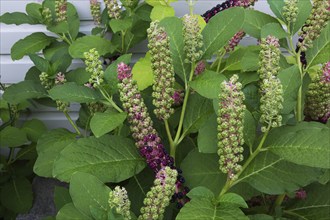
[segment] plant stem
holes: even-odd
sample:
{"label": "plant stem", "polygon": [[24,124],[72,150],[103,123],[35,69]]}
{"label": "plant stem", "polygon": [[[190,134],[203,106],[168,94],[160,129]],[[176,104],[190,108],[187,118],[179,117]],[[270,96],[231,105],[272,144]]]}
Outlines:
{"label": "plant stem", "polygon": [[273,214],[276,208],[277,207],[281,206],[282,203],[286,195],[285,192],[284,194],[278,195],[274,203],[271,207],[269,211],[269,214]]}
{"label": "plant stem", "polygon": [[106,100],[110,103],[112,107],[116,109],[117,111],[121,113],[122,112],[124,111],[113,101],[112,97],[110,97],[110,96],[107,92],[102,89],[104,88],[99,87],[101,93]]}
{"label": "plant stem", "polygon": [[125,31],[121,31],[121,35],[122,43],[121,41],[122,45],[121,44],[122,47],[122,54],[126,53],[125,48],[125,33],[126,35]]}
{"label": "plant stem", "polygon": [[222,59],[225,54],[224,52],[220,50],[219,53],[218,63],[217,67],[216,72],[219,73],[221,65]]}
{"label": "plant stem", "polygon": [[167,135],[170,145],[170,154],[175,160],[175,149],[176,151],[174,144],[171,134],[168,122],[167,120],[164,120],[165,127]]}
{"label": "plant stem", "polygon": [[8,159],[7,164],[11,164],[12,163],[13,155],[14,157],[14,152],[15,148],[10,148],[9,158]]}
{"label": "plant stem", "polygon": [[75,130],[79,136],[81,136],[81,132],[80,131],[76,125],[73,121],[69,114],[67,113],[69,112],[63,112],[66,117],[72,126]]}
{"label": "plant stem", "polygon": [[224,187],[222,189],[218,197],[220,198],[223,195],[232,187],[238,183],[240,182],[239,176],[241,175],[254,159],[261,151],[264,143],[268,135],[270,129],[270,125],[269,125],[260,142],[256,150],[252,153],[244,164],[242,168],[237,174],[236,176],[237,178],[238,179],[234,180],[228,178],[226,183]]}
{"label": "plant stem", "polygon": [[296,115],[296,119],[298,122],[302,121],[302,86],[303,82],[304,74],[300,60],[301,51],[298,51],[297,55],[296,53],[296,59],[298,67],[300,72],[301,80],[301,84],[298,91],[297,104]]}

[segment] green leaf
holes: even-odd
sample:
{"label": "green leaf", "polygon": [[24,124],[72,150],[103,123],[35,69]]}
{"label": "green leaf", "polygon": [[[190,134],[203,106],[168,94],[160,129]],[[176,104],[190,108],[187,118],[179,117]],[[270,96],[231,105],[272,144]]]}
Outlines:
{"label": "green leaf", "polygon": [[330,38],[330,24],[328,24],[321,33],[321,34],[317,39],[313,41],[313,47],[308,49],[306,52],[306,57],[308,65],[307,69],[317,64],[322,64],[329,61]]}
{"label": "green leaf", "polygon": [[[35,54],[29,54],[29,56],[31,60],[35,65],[41,72],[48,72],[50,69],[50,63],[45,59]],[[54,74],[50,73],[48,74],[52,75]]]}
{"label": "green leaf", "polygon": [[19,177],[21,178],[15,178],[4,184],[1,189],[1,202],[3,206],[12,211],[18,213],[27,213],[30,209],[32,207],[33,197],[32,190],[32,186],[30,182],[25,178]]}
{"label": "green leaf", "polygon": [[261,38],[265,38],[269,35],[271,35],[279,39],[281,39],[286,38],[288,34],[287,34],[279,23],[269,23],[263,26],[262,25],[261,32]]}
{"label": "green leaf", "polygon": [[263,214],[258,214],[254,215],[250,215],[248,216],[250,220],[274,220],[274,217],[269,215]]}
{"label": "green leaf", "polygon": [[151,58],[150,53],[147,53],[144,57],[138,60],[132,69],[133,79],[134,80],[136,80],[138,85],[139,90],[143,90],[145,89],[153,84],[153,80],[154,78],[151,66]]}
{"label": "green leaf", "polygon": [[240,195],[233,193],[227,193],[223,195],[219,198],[219,202],[222,203],[229,203],[238,207],[247,208],[248,208],[248,206],[245,201]]}
{"label": "green leaf", "polygon": [[297,96],[299,88],[301,85],[301,78],[299,69],[297,65],[294,65],[290,67],[279,72],[278,77],[280,80],[282,84],[283,88],[283,96],[284,100],[283,104],[283,108],[281,112],[283,114],[288,114],[292,112],[295,109],[297,100]]}
{"label": "green leaf", "polygon": [[42,19],[41,8],[42,10],[42,5],[37,3],[30,3],[26,5],[26,10],[27,14],[33,18],[37,19],[39,21],[43,20]]}
{"label": "green leaf", "polygon": [[88,72],[87,72],[85,68],[81,67],[82,68],[78,68],[71,71],[66,74],[66,78],[68,82],[74,82],[79,85],[83,85],[89,81],[91,74]]}
{"label": "green leaf", "polygon": [[11,49],[11,58],[14,60],[20,60],[25,55],[38,52],[43,49],[50,44],[56,39],[53,37],[48,36],[43,33],[39,32],[36,32],[16,42]]}
{"label": "green leaf", "polygon": [[245,13],[245,22],[243,26],[243,31],[255,38],[260,39],[261,37],[261,30],[263,26],[269,23],[278,23],[277,19],[269,15],[259,11],[255,10],[246,10]]}
{"label": "green leaf", "polygon": [[246,11],[243,10],[243,8],[235,7],[236,8],[231,8],[224,11],[212,17],[202,32],[203,37],[204,41],[205,52],[203,58],[209,58],[216,52],[220,49],[224,47],[233,36],[239,31],[240,31],[243,25]]}
{"label": "green leaf", "polygon": [[184,50],[183,27],[182,20],[176,17],[167,17],[169,18],[164,18],[160,23],[160,25],[164,27],[168,36],[170,40],[170,49],[172,56],[175,74],[176,73],[183,81],[188,80],[189,74],[190,74],[191,66],[190,64],[185,62],[186,58],[186,54]]}
{"label": "green leaf", "polygon": [[219,170],[219,156],[216,154],[205,154],[199,153],[197,149],[191,151],[181,163],[181,168],[183,171],[187,186],[191,188],[202,186],[206,187],[211,190],[214,194],[218,195],[222,187],[226,181],[227,176]]}
{"label": "green leaf", "polygon": [[283,8],[285,4],[284,0],[267,0],[268,4],[269,4],[270,8],[272,11],[277,17],[278,18],[282,20],[282,21],[286,21],[285,20],[282,14]]}
{"label": "green leaf", "polygon": [[17,147],[22,145],[28,142],[27,135],[25,131],[15,127],[9,126],[6,127],[1,131],[0,136],[0,146],[3,147]]}
{"label": "green leaf", "polygon": [[59,129],[55,129],[48,132],[44,134],[39,138],[36,149],[37,149],[38,155],[37,159],[34,165],[33,171],[38,175],[44,177],[52,177],[53,167],[55,160],[63,149],[64,149],[73,142],[74,142],[76,138],[76,134],[72,133],[65,129],[61,128]]}
{"label": "green leaf", "polygon": [[317,179],[321,174],[320,170],[304,166],[300,166],[283,160],[283,159],[267,151],[259,154],[248,166],[243,173],[239,176],[238,182],[243,181],[249,183],[253,187],[259,191],[265,193],[273,195],[284,194],[282,193],[293,192],[298,189],[309,184]]}
{"label": "green leaf", "polygon": [[156,20],[160,21],[165,18],[167,17],[171,17],[175,15],[175,11],[173,7],[169,6],[160,5],[156,5],[152,10],[150,15],[150,19],[151,17],[152,21],[156,21]]}
{"label": "green leaf", "polygon": [[66,83],[62,85],[58,85],[49,90],[49,94],[53,100],[59,100],[68,102],[72,102],[85,103],[94,102],[101,99],[101,95],[95,90],[92,89],[85,86],[78,85],[73,82],[69,82],[71,83]]}
{"label": "green leaf", "polygon": [[85,215],[78,210],[74,205],[73,203],[69,203],[65,205],[58,211],[58,212],[56,216],[56,220],[69,220],[67,219],[74,220],[90,220],[94,219],[90,217]]}
{"label": "green leaf", "polygon": [[180,211],[176,219],[179,220],[202,220],[200,219],[207,220],[249,220],[245,215],[238,207],[228,203],[220,203],[220,205],[214,204],[211,199],[201,198],[195,198],[185,205]]}
{"label": "green leaf", "polygon": [[78,210],[84,214],[88,216],[93,217],[91,211],[91,207],[101,212],[106,214],[110,208],[108,204],[109,194],[112,190],[106,186],[103,182],[96,177],[88,173],[76,172],[72,176],[70,183],[70,194],[72,198],[73,203]]}
{"label": "green leaf", "polygon": [[296,130],[296,126],[288,126],[280,132],[275,133],[280,136],[274,137],[269,141],[267,146],[272,152],[285,159],[294,163],[313,167],[326,168],[330,169],[330,155],[329,140],[328,138],[330,133],[330,129],[326,125],[322,128],[312,127],[313,128],[308,127],[309,123],[300,124],[300,130]]}
{"label": "green leaf", "polygon": [[26,14],[21,12],[17,12],[9,13],[7,12],[0,16],[0,23],[4,23],[8,25],[11,24],[19,25],[24,24],[37,24],[39,23],[38,20]]}
{"label": "green leaf", "polygon": [[188,135],[186,134],[197,132],[198,130],[212,113],[214,112],[213,109],[211,100],[209,100],[197,94],[192,94],[194,95],[190,95],[187,105],[187,108],[183,123],[183,135]]}
{"label": "green leaf", "polygon": [[68,189],[63,187],[57,186],[55,186],[54,193],[54,199],[55,205],[57,210],[59,210],[64,206],[67,204],[72,202],[72,200]]}
{"label": "green leaf", "polygon": [[218,141],[217,136],[218,131],[217,130],[217,118],[216,114],[212,114],[207,120],[204,124],[199,130],[197,140],[199,152],[204,153],[217,153],[218,148],[217,145]]}
{"label": "green leaf", "polygon": [[251,71],[257,71],[259,67],[259,50],[257,51],[248,51],[246,52],[241,60],[241,63],[242,69],[244,72]]}
{"label": "green leaf", "polygon": [[116,33],[120,31],[124,31],[129,29],[132,25],[132,20],[128,18],[124,19],[111,19],[109,23],[110,26],[113,32]]}
{"label": "green leaf", "polygon": [[330,210],[330,196],[329,198],[330,190],[330,183],[323,185],[315,183],[305,188],[307,194],[307,198],[299,201],[296,200],[285,207],[284,214],[291,217],[298,217],[299,219],[310,220],[314,220],[316,219],[321,220],[325,220],[329,218]]}
{"label": "green leaf", "polygon": [[252,148],[254,146],[254,142],[256,137],[256,123],[254,118],[252,114],[246,109],[244,112],[244,123],[243,134],[244,140],[247,145]]}
{"label": "green leaf", "polygon": [[226,67],[225,65],[224,70],[231,70],[229,71],[237,70],[241,70],[242,68],[241,64],[241,60],[244,56],[247,48],[243,47],[236,50],[232,53],[230,55],[226,61]]}
{"label": "green leaf", "polygon": [[60,180],[68,182],[72,174],[78,171],[82,172],[91,173],[103,181],[108,182],[119,182],[127,179],[140,172],[145,166],[144,159],[139,155],[133,142],[129,139],[118,136],[109,136],[105,135],[98,139],[94,137],[82,138],[65,148],[55,162],[54,165],[53,175]]}
{"label": "green leaf", "polygon": [[67,19],[69,27],[69,32],[71,36],[71,38],[76,39],[77,35],[78,36],[80,25],[80,19],[78,15],[78,13],[75,6],[69,2],[67,4]]}
{"label": "green leaf", "polygon": [[211,199],[211,200],[215,198],[214,193],[207,188],[205,187],[200,186],[196,187],[189,191],[190,192],[186,195],[191,199],[195,199],[195,198],[197,199],[202,198]]}
{"label": "green leaf", "polygon": [[119,126],[122,125],[127,115],[125,112],[121,113],[114,113],[104,112],[106,113],[97,112],[92,118],[90,122],[90,126],[93,133],[97,138],[113,130]]}
{"label": "green leaf", "polygon": [[169,5],[170,3],[178,1],[179,0],[146,0],[145,2],[150,5],[156,7],[154,6],[163,5]]}
{"label": "green leaf", "polygon": [[206,70],[199,76],[194,80],[190,82],[190,84],[191,88],[198,92],[201,95],[207,98],[212,99],[217,98],[220,92],[221,83],[225,80],[226,80],[226,78],[223,74],[219,74],[215,72],[208,70]]}
{"label": "green leaf", "polygon": [[84,52],[88,52],[91,49],[95,48],[98,52],[100,56],[106,55],[106,54],[114,52],[116,48],[112,45],[111,41],[108,40],[95,35],[91,35],[89,36],[85,36],[80,38],[75,41],[70,45],[69,50],[70,55],[74,58],[84,58]]}
{"label": "green leaf", "polygon": [[292,31],[292,35],[296,33],[305,23],[307,19],[310,15],[312,8],[312,6],[311,1],[302,0],[298,0],[298,5],[297,3],[298,10],[297,19],[293,26]]}
{"label": "green leaf", "polygon": [[27,80],[26,80],[15,84],[14,84],[7,88],[3,95],[3,98],[9,103],[14,104],[18,104],[23,102],[27,100],[27,99],[47,97],[47,93],[44,87],[39,83],[35,81]]}
{"label": "green leaf", "polygon": [[41,135],[44,134],[47,130],[47,128],[43,122],[37,119],[31,119],[33,120],[29,120],[25,121],[23,125],[22,126],[22,130],[26,132],[28,139],[36,143]]}

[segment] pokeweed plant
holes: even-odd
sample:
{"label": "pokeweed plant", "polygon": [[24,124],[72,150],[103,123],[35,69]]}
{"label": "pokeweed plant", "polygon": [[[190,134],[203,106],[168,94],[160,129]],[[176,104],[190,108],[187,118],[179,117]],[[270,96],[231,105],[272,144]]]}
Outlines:
{"label": "pokeweed plant", "polygon": [[[251,8],[257,0],[228,0],[216,6],[201,16],[194,14],[195,0],[187,0],[190,13],[180,18],[175,17],[169,0],[139,2],[132,0],[104,0],[105,9],[100,14],[100,2],[90,0],[90,7],[95,26],[89,36],[79,32],[79,18],[73,5],[63,0],[47,0],[40,4],[32,3],[27,5],[27,13],[7,13],[1,16],[1,22],[8,24],[44,24],[53,35],[35,33],[19,41],[13,46],[11,55],[14,60],[28,55],[35,65],[28,71],[25,81],[9,86],[3,94],[3,99],[11,106],[28,102],[54,106],[64,113],[75,132],[61,128],[52,130],[42,135],[38,140],[36,148],[38,155],[33,170],[39,176],[54,178],[69,183],[69,189],[59,187],[55,192],[55,201],[58,212],[56,219],[260,219],[325,219],[329,217],[329,183],[330,155],[329,140],[330,92],[329,88],[330,2],[321,0],[267,0],[276,18]],[[129,48],[146,38],[149,51],[132,66],[132,54],[127,54]],[[79,118],[75,123],[69,115],[71,103],[80,103]],[[245,46],[238,45],[245,35],[255,38],[258,43]],[[80,59],[85,67],[69,67],[74,59]],[[299,39],[296,46],[293,40],[297,32]],[[7,202],[6,209],[14,211]],[[67,199],[58,201],[59,196]],[[37,54],[41,49],[43,56]]]}

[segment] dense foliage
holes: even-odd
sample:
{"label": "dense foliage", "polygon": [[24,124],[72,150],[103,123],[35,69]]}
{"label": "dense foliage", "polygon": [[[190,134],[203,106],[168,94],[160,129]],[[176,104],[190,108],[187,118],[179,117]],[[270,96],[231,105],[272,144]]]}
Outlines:
{"label": "dense foliage", "polygon": [[[28,70],[24,81],[9,86],[0,84],[4,92],[0,102],[2,124],[1,129],[0,197],[0,217],[12,220],[19,213],[27,213],[32,206],[33,198],[31,181],[35,175],[57,179],[68,184],[68,188],[57,186],[54,197],[58,214],[46,219],[176,219],[180,220],[235,219],[248,219],[257,220],[280,219],[313,220],[330,218],[330,145],[329,141],[330,93],[330,2],[323,0],[267,0],[275,17],[250,8],[257,0],[228,0],[207,11],[203,16],[194,14],[195,0],[186,0],[191,13],[179,18],[174,16],[175,12],[170,4],[176,0],[104,0],[104,10],[98,0],[90,0],[90,9],[95,25],[89,34],[79,32],[80,20],[74,5],[65,0],[45,0],[41,3],[28,3],[25,13],[18,12],[1,14],[0,23],[44,25],[48,33],[36,32],[15,43],[11,50],[11,58],[17,61],[28,55],[34,65]],[[72,130],[61,128],[50,130],[37,118],[19,123],[19,116],[31,107],[44,106],[56,108],[64,114],[72,126]],[[136,55],[128,52],[143,40],[147,40],[148,52],[135,63]],[[70,113],[73,102],[80,104],[78,121],[72,120]],[[238,45],[246,34],[257,40],[246,46]],[[293,40],[297,34],[299,38],[296,46]]]}

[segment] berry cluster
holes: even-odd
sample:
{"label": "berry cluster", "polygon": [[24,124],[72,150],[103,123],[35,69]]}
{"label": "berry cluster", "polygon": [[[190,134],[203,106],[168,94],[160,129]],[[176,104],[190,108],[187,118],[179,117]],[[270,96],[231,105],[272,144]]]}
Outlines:
{"label": "berry cluster", "polygon": [[238,163],[243,160],[243,149],[242,145],[244,144],[243,134],[243,130],[245,105],[243,104],[244,96],[243,92],[241,91],[242,87],[241,83],[237,82],[238,78],[238,75],[234,75],[230,78],[229,82],[225,81],[221,84],[221,92],[219,96],[219,106],[217,122],[218,124],[218,150],[220,169],[223,173],[228,173],[228,178],[233,179],[236,173],[240,171],[241,167]]}
{"label": "berry cluster", "polygon": [[148,220],[152,219],[155,220],[159,220],[163,219],[163,216],[165,209],[169,204],[171,197],[175,191],[175,185],[177,178],[178,173],[177,171],[166,166],[159,170],[157,174],[156,173],[156,178],[154,182],[154,185],[147,194],[144,200],[144,207],[141,208],[141,214],[138,219],[141,220]]}
{"label": "berry cluster", "polygon": [[203,54],[202,48],[203,46],[203,37],[200,31],[200,27],[198,23],[198,18],[195,16],[188,15],[184,15],[183,18],[183,26],[184,46],[184,51],[186,52],[187,58],[184,62],[190,63],[194,63],[200,60],[200,59]]}
{"label": "berry cluster", "polygon": [[234,50],[234,49],[239,43],[243,38],[245,36],[245,32],[244,31],[240,31],[236,33],[231,39],[231,41],[230,39],[227,46],[225,46],[225,48],[226,52],[230,52]]}
{"label": "berry cluster", "polygon": [[42,72],[39,76],[40,82],[41,80],[41,85],[44,86],[45,89],[48,90],[52,88],[53,86],[53,82],[49,77],[49,76],[46,72]]}
{"label": "berry cluster", "polygon": [[108,13],[109,17],[112,19],[119,19],[121,16],[121,7],[119,5],[117,0],[104,0],[104,2],[106,6]]}
{"label": "berry cluster", "polygon": [[68,20],[67,19],[67,1],[65,0],[55,0],[55,8],[56,18],[56,22],[60,22]]}
{"label": "berry cluster", "polygon": [[285,19],[286,20],[288,24],[296,22],[297,17],[298,13],[298,9],[297,4],[298,4],[298,0],[285,0],[285,5],[284,5],[282,14]]}
{"label": "berry cluster", "polygon": [[91,76],[89,80],[89,83],[95,87],[96,87],[102,84],[104,80],[103,77],[104,77],[104,73],[102,63],[100,59],[100,56],[98,52],[94,47],[93,49],[91,49],[87,52],[84,53],[86,69],[87,72],[91,74]]}
{"label": "berry cluster", "polygon": [[147,30],[149,43],[148,46],[151,56],[151,66],[153,71],[154,77],[153,91],[152,95],[153,99],[153,103],[155,107],[154,112],[157,117],[162,120],[166,120],[174,113],[174,109],[172,108],[173,102],[172,96],[174,92],[174,84],[175,80],[173,62],[171,55],[170,48],[170,43],[169,38],[166,33],[164,28],[159,26],[158,21],[150,23],[150,28]]}
{"label": "berry cluster", "polygon": [[199,75],[205,71],[206,65],[205,61],[203,60],[202,60],[198,62],[195,69],[194,73],[196,76]]}
{"label": "berry cluster", "polygon": [[108,204],[112,210],[114,208],[117,213],[121,215],[122,215],[124,220],[127,220],[131,219],[130,208],[131,203],[128,197],[126,189],[123,187],[116,186],[109,194]]}
{"label": "berry cluster", "polygon": [[258,71],[261,80],[260,89],[261,94],[260,103],[260,108],[261,114],[260,121],[265,125],[261,128],[264,133],[268,127],[277,127],[281,126],[282,116],[281,118],[280,112],[283,107],[282,105],[283,101],[283,92],[282,85],[280,81],[276,76],[280,68],[279,65],[280,56],[279,43],[278,39],[272,36],[267,36],[269,37],[261,39],[261,50],[259,56],[259,65],[260,67]]}
{"label": "berry cluster", "polygon": [[50,24],[52,21],[52,17],[51,10],[49,8],[45,7],[43,8],[41,14],[42,12],[42,16],[44,20],[45,25],[46,24]]}
{"label": "berry cluster", "polygon": [[305,114],[306,116],[311,118],[312,120],[319,121],[326,123],[330,117],[330,61],[323,66],[323,70],[320,70],[317,74],[312,80],[311,84],[309,85],[308,90],[306,95]]}
{"label": "berry cluster", "polygon": [[99,0],[90,0],[90,8],[91,14],[93,18],[94,22],[96,25],[100,25],[101,21],[100,3],[100,2],[97,1]]}

